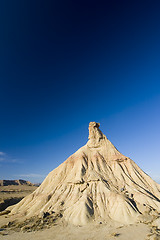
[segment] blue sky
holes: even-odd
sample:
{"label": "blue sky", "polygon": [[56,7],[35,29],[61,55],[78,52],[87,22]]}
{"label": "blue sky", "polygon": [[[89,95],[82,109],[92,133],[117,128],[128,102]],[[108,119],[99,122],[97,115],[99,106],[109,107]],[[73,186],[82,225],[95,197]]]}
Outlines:
{"label": "blue sky", "polygon": [[160,182],[159,172],[160,166],[159,148],[160,90],[160,17],[159,13],[160,5],[159,1],[57,1],[25,0],[27,1],[1,1],[0,6],[0,127],[0,179],[16,179],[20,178],[38,182],[42,181],[49,172],[56,167],[79,148],[87,142],[88,134],[88,125],[90,121],[96,121],[101,123],[101,129],[104,133],[122,153],[131,158],[145,171],[155,179]]}

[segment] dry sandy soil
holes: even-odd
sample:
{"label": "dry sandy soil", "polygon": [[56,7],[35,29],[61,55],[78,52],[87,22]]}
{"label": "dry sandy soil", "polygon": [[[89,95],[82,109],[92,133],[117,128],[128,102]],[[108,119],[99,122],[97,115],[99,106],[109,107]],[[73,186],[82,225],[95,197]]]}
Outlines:
{"label": "dry sandy soil", "polygon": [[37,187],[36,186],[18,185],[10,185],[8,186],[0,186],[0,211],[2,211],[7,207],[13,204],[15,204],[17,203],[23,198],[34,191]]}
{"label": "dry sandy soil", "polygon": [[[148,238],[147,235],[149,235],[151,230],[148,225],[142,223],[125,226],[121,224],[90,224],[85,226],[81,226],[65,225],[61,223],[53,226],[51,228],[37,231],[25,232],[22,231],[18,232],[12,230],[8,228],[6,229],[1,228],[0,231],[0,239],[7,240],[32,240],[30,239],[39,240],[75,240],[107,240],[111,239],[126,240],[137,240],[156,239],[154,235],[150,236],[154,238]],[[4,223],[8,222],[9,219],[4,216],[0,216],[0,223],[1,227]]]}
{"label": "dry sandy soil", "polygon": [[9,198],[12,197],[22,197],[26,196],[34,191],[37,187],[35,186],[19,185],[12,185],[8,186],[0,186],[0,200],[3,199]]}

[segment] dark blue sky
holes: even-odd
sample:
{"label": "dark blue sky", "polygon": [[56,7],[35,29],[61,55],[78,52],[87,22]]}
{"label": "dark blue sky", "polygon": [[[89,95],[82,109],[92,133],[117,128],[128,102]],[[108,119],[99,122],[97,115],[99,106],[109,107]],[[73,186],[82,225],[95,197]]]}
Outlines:
{"label": "dark blue sky", "polygon": [[[6,0],[1,0],[0,5],[0,132],[0,179],[9,178],[26,178],[35,182],[43,179],[46,174],[61,163],[71,154],[86,143],[88,135],[88,122],[93,121],[99,121],[103,131],[122,153],[130,157],[155,178],[158,174],[157,166],[160,167],[158,149],[159,145],[160,91],[160,1],[77,1]],[[152,160],[153,169],[149,164]]]}

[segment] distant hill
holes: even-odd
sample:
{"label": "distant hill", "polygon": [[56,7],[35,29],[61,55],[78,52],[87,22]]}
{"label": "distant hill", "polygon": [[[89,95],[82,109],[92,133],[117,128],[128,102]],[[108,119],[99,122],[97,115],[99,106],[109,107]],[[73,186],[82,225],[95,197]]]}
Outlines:
{"label": "distant hill", "polygon": [[0,186],[4,186],[15,185],[25,185],[30,186],[34,186],[36,185],[31,183],[31,182],[24,180],[21,179],[17,180],[0,180]]}

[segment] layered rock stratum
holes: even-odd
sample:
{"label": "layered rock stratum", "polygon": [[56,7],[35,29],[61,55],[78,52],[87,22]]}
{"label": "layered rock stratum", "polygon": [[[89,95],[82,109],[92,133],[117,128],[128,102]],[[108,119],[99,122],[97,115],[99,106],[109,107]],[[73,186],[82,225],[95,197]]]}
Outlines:
{"label": "layered rock stratum", "polygon": [[90,122],[89,127],[89,139],[86,145],[82,147],[59,166],[51,172],[48,175],[41,185],[33,193],[26,197],[13,207],[12,207],[10,215],[17,214],[24,215],[28,218],[35,216],[44,216],[44,214],[51,214],[56,213],[66,221],[76,225],[83,225],[94,222],[106,222],[112,219],[113,220],[126,224],[133,223],[146,216],[160,213],[160,186],[138,167],[134,161],[120,153],[101,131],[99,128],[100,124],[95,122]]}
{"label": "layered rock stratum", "polygon": [[22,185],[33,186],[36,184],[33,184],[29,181],[24,180],[20,179],[18,180],[0,180],[0,186],[4,186],[17,185]]}

